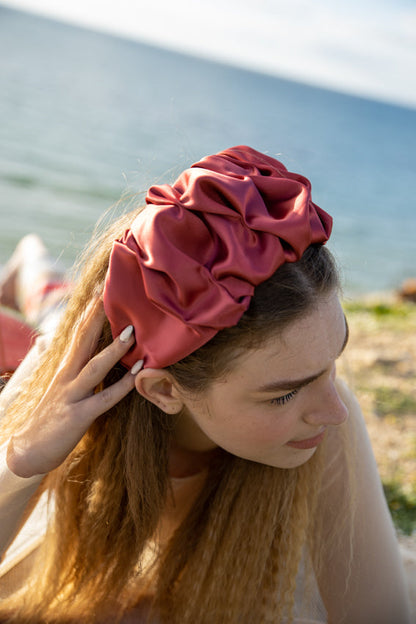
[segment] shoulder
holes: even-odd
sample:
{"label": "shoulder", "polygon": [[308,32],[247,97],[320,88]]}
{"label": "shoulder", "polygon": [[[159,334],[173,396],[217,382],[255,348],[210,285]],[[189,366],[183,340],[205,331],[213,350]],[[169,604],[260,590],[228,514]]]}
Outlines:
{"label": "shoulder", "polygon": [[[339,596],[345,596],[346,601],[342,598],[339,605],[330,594],[326,596],[328,611],[338,615],[340,604],[348,615],[345,621],[361,623],[372,621],[384,623],[395,621],[402,623],[407,622],[406,600],[403,571],[393,525],[384,495],[381,481],[363,416],[358,402],[352,391],[341,381],[337,381],[338,392],[348,409],[349,417],[345,423],[328,431],[322,489],[319,509],[328,526],[337,526],[338,541],[330,559],[331,576],[322,575],[324,584],[339,583]],[[345,590],[345,578],[350,579]],[[340,571],[338,579],[336,569]],[[397,611],[397,620],[393,615]]]}

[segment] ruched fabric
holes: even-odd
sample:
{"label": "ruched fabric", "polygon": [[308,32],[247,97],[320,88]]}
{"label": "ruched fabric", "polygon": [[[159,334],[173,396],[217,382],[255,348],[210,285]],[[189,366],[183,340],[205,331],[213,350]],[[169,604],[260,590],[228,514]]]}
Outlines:
{"label": "ruched fabric", "polygon": [[324,242],[330,237],[332,218],[311,201],[311,185],[308,179],[298,174],[289,172],[282,163],[249,147],[238,146],[205,158],[182,173],[172,186],[166,184],[150,187],[146,197],[147,205],[120,239],[114,243],[104,290],[104,307],[115,337],[129,324],[134,324],[136,345],[123,359],[123,364],[130,368],[138,359],[144,359],[144,367],[162,368],[180,360],[207,342],[221,329],[235,325],[249,305],[255,286],[266,280],[284,263],[297,261],[311,244]]}

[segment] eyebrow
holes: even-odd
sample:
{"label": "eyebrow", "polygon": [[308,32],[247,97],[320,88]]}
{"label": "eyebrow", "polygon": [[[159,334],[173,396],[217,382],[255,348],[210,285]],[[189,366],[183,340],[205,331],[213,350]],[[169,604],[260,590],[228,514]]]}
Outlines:
{"label": "eyebrow", "polygon": [[[287,390],[297,390],[311,383],[321,377],[328,369],[326,368],[311,376],[295,380],[281,380],[264,385],[257,389],[255,393],[264,393],[281,392]],[[344,314],[345,326],[345,337],[341,348],[337,356],[337,359],[342,354],[346,347],[349,339],[349,328],[347,320]]]}

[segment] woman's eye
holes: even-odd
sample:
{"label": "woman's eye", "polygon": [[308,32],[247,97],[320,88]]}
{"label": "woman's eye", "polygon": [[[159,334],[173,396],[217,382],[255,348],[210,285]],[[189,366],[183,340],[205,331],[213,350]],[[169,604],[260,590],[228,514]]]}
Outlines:
{"label": "woman's eye", "polygon": [[269,402],[273,405],[284,405],[294,397],[298,392],[298,390],[293,390],[287,394],[273,399]]}

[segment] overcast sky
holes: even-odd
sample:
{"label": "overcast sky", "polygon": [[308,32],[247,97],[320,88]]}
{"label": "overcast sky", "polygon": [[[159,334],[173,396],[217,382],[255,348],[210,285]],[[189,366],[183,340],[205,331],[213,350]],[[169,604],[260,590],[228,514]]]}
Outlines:
{"label": "overcast sky", "polygon": [[2,4],[35,12],[96,29],[114,33],[281,76],[343,91],[416,107],[416,0],[255,0],[123,0],[0,0]]}

